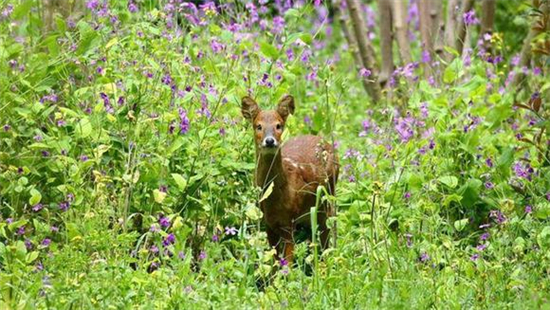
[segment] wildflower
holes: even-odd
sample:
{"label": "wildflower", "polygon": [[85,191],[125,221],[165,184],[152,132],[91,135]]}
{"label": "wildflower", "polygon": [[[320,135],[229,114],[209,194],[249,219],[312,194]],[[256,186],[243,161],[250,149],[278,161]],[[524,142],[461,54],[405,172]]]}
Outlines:
{"label": "wildflower", "polygon": [[138,11],[138,8],[136,4],[134,3],[136,2],[130,1],[128,4],[128,8],[129,12],[134,13]]}
{"label": "wildflower", "polygon": [[159,250],[157,246],[155,245],[151,245],[150,249],[150,253],[151,252],[155,254],[159,252]]}
{"label": "wildflower", "polygon": [[59,209],[62,211],[67,211],[70,206],[70,203],[67,201],[62,201],[64,202],[59,203]]}
{"label": "wildflower", "polygon": [[431,61],[431,59],[429,51],[425,50],[423,50],[422,53],[422,62],[425,63],[430,63]]}
{"label": "wildflower", "polygon": [[550,192],[546,193],[546,198],[549,202],[550,200]]}
{"label": "wildflower", "polygon": [[491,235],[487,232],[483,233],[480,237],[480,240],[484,241],[488,239],[490,236]]}
{"label": "wildflower", "polygon": [[93,10],[97,9],[97,8],[99,5],[99,1],[97,0],[89,0],[88,2],[87,0],[86,6],[88,9]]}
{"label": "wildflower", "polygon": [[507,220],[503,213],[499,210],[491,210],[489,214],[489,217],[494,219],[497,223],[501,224],[505,222]]}
{"label": "wildflower", "polygon": [[480,250],[480,252],[485,250],[487,246],[486,244],[479,244],[476,248],[479,252]]}
{"label": "wildflower", "polygon": [[81,157],[80,155],[80,160],[83,162],[85,162],[89,159],[87,155],[82,155]]}
{"label": "wildflower", "polygon": [[225,227],[225,234],[228,235],[236,235],[238,231],[235,227]]}
{"label": "wildflower", "polygon": [[170,226],[170,221],[167,217],[163,216],[159,219],[159,224],[164,228],[166,228]]}
{"label": "wildflower", "polygon": [[207,257],[207,256],[206,252],[202,250],[199,255],[199,259],[201,260],[205,260]]}
{"label": "wildflower", "polygon": [[430,260],[430,256],[425,252],[423,252],[420,257],[420,261],[423,262],[428,262],[426,261]]}
{"label": "wildflower", "polygon": [[27,249],[28,250],[32,250],[34,246],[31,240],[27,238],[25,238],[24,243],[24,244]]}
{"label": "wildflower", "polygon": [[45,247],[48,247],[50,245],[51,241],[51,239],[47,238],[46,238],[42,241],[41,245]]}
{"label": "wildflower", "polygon": [[219,236],[218,234],[214,234],[212,237],[212,242],[218,242],[219,240]]}
{"label": "wildflower", "polygon": [[1,15],[4,17],[8,17],[12,14],[13,10],[13,5],[11,4],[9,4],[2,10]]}
{"label": "wildflower", "polygon": [[408,199],[406,200],[410,199],[411,195],[411,193],[410,192],[406,192],[404,195],[404,199]]}
{"label": "wildflower", "polygon": [[485,188],[488,189],[492,189],[494,188],[494,184],[491,182],[489,181],[485,183]]}
{"label": "wildflower", "polygon": [[477,253],[473,255],[472,255],[470,259],[470,260],[475,262],[476,261],[478,260],[479,256],[479,254]]}
{"label": "wildflower", "polygon": [[170,85],[172,83],[172,79],[170,75],[170,74],[166,73],[168,74],[166,74],[161,78],[161,82],[166,85]]}
{"label": "wildflower", "polygon": [[410,140],[414,134],[413,125],[415,120],[411,117],[409,116],[405,118],[398,117],[395,121],[395,129],[399,135],[401,142],[406,142]]}
{"label": "wildflower", "polygon": [[175,243],[175,238],[174,234],[171,233],[167,235],[163,241],[163,244],[165,247]]}
{"label": "wildflower", "polygon": [[44,150],[42,151],[41,152],[43,157],[48,157],[50,156],[50,152],[45,150]]}
{"label": "wildflower", "polygon": [[178,254],[178,258],[181,258],[179,259],[184,260],[186,256],[184,252],[183,251],[179,251]]}
{"label": "wildflower", "polygon": [[531,181],[531,176],[534,171],[534,169],[527,163],[523,165],[522,164],[521,162],[517,162],[515,163],[513,168],[515,173],[518,178],[523,178],[527,180]]}
{"label": "wildflower", "polygon": [[3,126],[3,130],[6,132],[8,132],[11,128],[12,127],[8,124],[7,124]]}
{"label": "wildflower", "polygon": [[283,267],[288,266],[288,261],[286,259],[282,258],[279,260],[279,263],[282,268]]}
{"label": "wildflower", "polygon": [[179,109],[180,125],[180,133],[183,134],[187,133],[189,129],[189,119],[187,115],[187,111],[184,109],[180,107]]}
{"label": "wildflower", "polygon": [[50,230],[52,233],[56,233],[59,232],[59,228],[55,226],[51,226],[50,229]]}
{"label": "wildflower", "polygon": [[526,205],[525,208],[525,213],[529,214],[532,213],[533,209],[531,205]]}
{"label": "wildflower", "polygon": [[492,158],[487,158],[485,161],[486,165],[490,168],[494,167],[493,166],[493,163],[491,159]]}
{"label": "wildflower", "polygon": [[43,209],[43,205],[40,203],[36,204],[36,205],[32,207],[32,210],[35,212],[37,212]]}
{"label": "wildflower", "polygon": [[366,68],[361,68],[359,72],[360,76],[364,78],[368,78],[372,73],[371,70],[370,70]]}
{"label": "wildflower", "polygon": [[463,14],[463,18],[464,22],[467,26],[472,25],[479,24],[479,21],[475,15],[475,10],[471,10]]}
{"label": "wildflower", "polygon": [[407,234],[409,233],[405,234],[405,236],[407,240],[407,247],[411,248],[413,244],[412,239],[412,234]]}

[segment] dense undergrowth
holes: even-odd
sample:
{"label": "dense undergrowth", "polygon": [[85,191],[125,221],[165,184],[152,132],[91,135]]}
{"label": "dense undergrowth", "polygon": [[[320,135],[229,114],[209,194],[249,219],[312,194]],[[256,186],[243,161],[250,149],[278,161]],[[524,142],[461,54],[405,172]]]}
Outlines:
{"label": "dense undergrowth", "polygon": [[[328,9],[317,3],[293,5],[237,2],[196,6],[178,1],[89,1],[82,19],[57,19],[54,31],[44,31],[36,1],[0,1],[0,308],[26,309],[41,308],[146,308],[267,308],[350,309],[369,308],[538,308],[548,303],[550,254],[549,101],[548,60],[542,56],[534,68],[516,68],[522,36],[528,29],[530,7],[522,5],[499,8],[516,15],[514,31],[506,20],[489,39],[499,60],[488,59],[473,41],[472,50],[450,62],[422,59],[416,30],[411,32],[415,63],[397,69],[382,101],[374,103],[367,98],[338,25],[331,22]],[[293,268],[274,260],[261,225],[257,191],[252,184],[254,165],[252,133],[240,115],[240,97],[251,93],[264,109],[273,107],[282,95],[289,93],[296,98],[297,110],[287,126],[288,137],[310,132],[334,139],[342,166],[338,187],[337,244],[316,260],[306,241],[297,246],[297,264]],[[365,7],[375,49],[377,45],[374,5]],[[517,89],[510,87],[510,79],[521,70],[527,76]],[[416,23],[415,11],[409,11],[412,26]],[[476,26],[469,27],[475,38]]]}

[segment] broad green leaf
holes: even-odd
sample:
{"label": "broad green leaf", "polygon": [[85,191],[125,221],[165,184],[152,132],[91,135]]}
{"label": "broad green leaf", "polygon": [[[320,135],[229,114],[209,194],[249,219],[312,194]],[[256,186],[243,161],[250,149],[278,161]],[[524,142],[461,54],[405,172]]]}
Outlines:
{"label": "broad green leaf", "polygon": [[461,231],[465,228],[469,221],[469,219],[467,218],[464,219],[455,221],[454,224],[454,226],[457,231]]}
{"label": "broad green leaf", "polygon": [[272,45],[269,43],[265,42],[261,42],[260,45],[260,50],[264,56],[265,56],[272,59],[273,60],[277,58],[279,54],[278,50]]}
{"label": "broad green leaf", "polygon": [[32,206],[34,206],[40,203],[42,197],[41,193],[37,190],[33,188],[30,192],[31,196],[29,200],[29,204]]}
{"label": "broad green leaf", "polygon": [[92,132],[93,128],[89,118],[85,117],[76,124],[75,132],[78,138],[85,138],[89,136]]}
{"label": "broad green leaf", "polygon": [[155,201],[160,204],[163,202],[167,195],[165,192],[161,192],[160,190],[156,189],[153,191],[154,199]]}
{"label": "broad green leaf", "polygon": [[180,190],[184,190],[185,189],[187,184],[187,181],[182,175],[174,173],[170,175],[173,177],[171,178],[173,178],[177,185]]}
{"label": "broad green leaf", "polygon": [[451,188],[455,188],[458,184],[458,180],[456,177],[452,176],[443,176],[438,179],[441,183]]}

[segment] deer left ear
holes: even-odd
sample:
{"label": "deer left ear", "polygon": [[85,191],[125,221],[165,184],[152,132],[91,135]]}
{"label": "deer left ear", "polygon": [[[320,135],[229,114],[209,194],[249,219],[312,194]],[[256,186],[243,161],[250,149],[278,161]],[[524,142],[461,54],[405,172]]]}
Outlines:
{"label": "deer left ear", "polygon": [[277,111],[280,116],[286,121],[287,117],[291,114],[294,114],[295,107],[294,102],[294,98],[290,95],[285,95],[280,101],[277,107]]}

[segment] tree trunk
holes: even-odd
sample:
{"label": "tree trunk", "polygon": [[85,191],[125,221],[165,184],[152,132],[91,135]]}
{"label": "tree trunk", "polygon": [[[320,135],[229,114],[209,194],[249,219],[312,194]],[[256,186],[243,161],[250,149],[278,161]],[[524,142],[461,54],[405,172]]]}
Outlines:
{"label": "tree trunk", "polygon": [[379,19],[380,34],[381,56],[382,61],[380,74],[379,77],[379,82],[382,87],[384,87],[392,74],[394,69],[393,54],[392,23],[392,19],[391,8],[390,3],[386,0],[378,0]]}
{"label": "tree trunk", "polygon": [[434,36],[434,49],[435,53],[439,55],[443,52],[444,40],[444,28],[445,30],[444,20],[442,16],[443,5],[443,1],[437,1],[432,0],[432,4],[430,10],[430,15],[432,23],[432,27],[433,31],[432,36]]}
{"label": "tree trunk", "polygon": [[[449,0],[448,2],[446,22],[445,25],[445,46],[452,47],[454,48],[456,44],[456,31],[457,25],[458,11],[457,7],[458,7],[459,0]],[[450,61],[453,55],[450,53],[445,53],[445,60]]]}
{"label": "tree trunk", "polygon": [[[525,67],[529,67],[530,61],[531,61],[532,49],[531,45],[534,38],[541,32],[541,28],[535,27],[541,22],[536,18],[532,18],[531,27],[527,36],[524,41],[522,49],[520,53],[520,60],[518,66],[521,70],[516,70],[516,73],[511,82],[512,89],[516,88],[520,82],[522,82],[525,77],[522,68]],[[537,0],[533,0],[533,6],[543,12],[543,16],[547,16],[550,12],[550,1],[542,2]],[[536,7],[538,3],[540,6]]]}
{"label": "tree trunk", "polygon": [[408,34],[408,25],[406,21],[406,13],[405,1],[401,0],[390,0],[391,4],[392,14],[392,21],[394,25],[395,32],[401,58],[403,65],[408,64],[412,62],[411,58],[410,45]]}
{"label": "tree trunk", "polygon": [[371,74],[367,82],[368,88],[367,92],[376,103],[380,98],[380,88],[378,82],[378,73],[375,64],[374,56],[369,48],[369,43],[367,40],[367,33],[365,28],[365,24],[360,5],[358,0],[346,0],[349,12],[353,30],[358,46],[362,62],[366,69],[370,70]]}
{"label": "tree trunk", "polygon": [[460,14],[458,17],[457,22],[457,31],[456,29],[458,36],[456,40],[455,47],[455,48],[460,55],[462,54],[466,37],[467,27],[464,21],[463,17],[465,13],[471,10],[472,10],[474,4],[474,0],[462,0],[462,4]]}
{"label": "tree trunk", "polygon": [[490,47],[491,45],[489,41],[485,41],[484,36],[486,34],[493,34],[494,23],[496,4],[496,0],[483,0],[482,4],[481,13],[481,27],[480,38],[483,42],[483,46],[486,48],[487,52],[491,52]]}
{"label": "tree trunk", "polygon": [[[348,44],[348,49],[352,55],[358,73],[360,69],[364,68],[358,48],[354,35],[350,33],[346,17],[341,9],[341,1],[337,0],[332,3],[334,11],[334,20],[338,20],[344,36]],[[366,78],[361,78],[364,89],[368,92],[369,85]]]}

